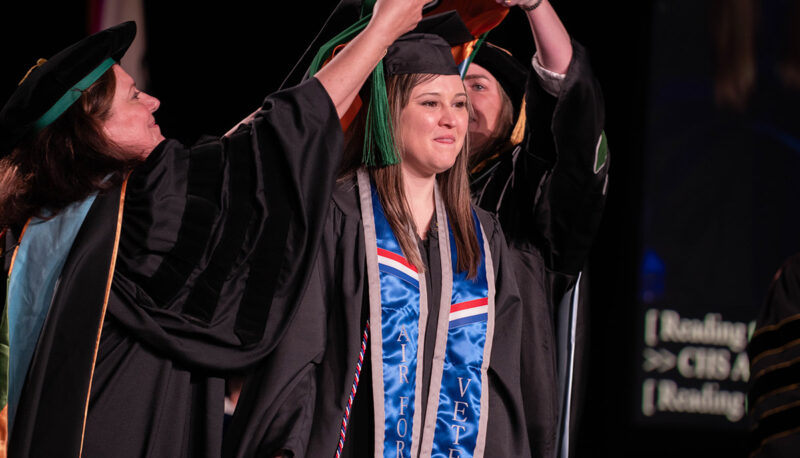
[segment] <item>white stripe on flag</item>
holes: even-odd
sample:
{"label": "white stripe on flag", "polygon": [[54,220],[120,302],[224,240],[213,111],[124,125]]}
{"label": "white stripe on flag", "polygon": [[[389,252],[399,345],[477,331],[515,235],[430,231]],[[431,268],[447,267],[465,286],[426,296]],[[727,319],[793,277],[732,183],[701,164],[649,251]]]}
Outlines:
{"label": "white stripe on flag", "polygon": [[481,314],[488,313],[488,305],[482,305],[484,306],[479,306],[450,313],[449,319],[452,321],[463,318],[477,315]]}
{"label": "white stripe on flag", "polygon": [[378,255],[378,260],[379,264],[383,264],[396,269],[416,280],[419,281],[419,277],[418,273],[413,270],[409,268],[405,265],[390,258]]}

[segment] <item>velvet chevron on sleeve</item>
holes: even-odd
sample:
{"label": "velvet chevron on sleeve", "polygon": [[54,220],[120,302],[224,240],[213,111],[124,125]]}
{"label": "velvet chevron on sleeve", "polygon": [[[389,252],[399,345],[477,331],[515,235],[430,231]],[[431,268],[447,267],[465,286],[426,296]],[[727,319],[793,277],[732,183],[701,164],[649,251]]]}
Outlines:
{"label": "velvet chevron on sleeve", "polygon": [[800,442],[800,408],[797,401],[800,396],[800,344],[800,254],[796,254],[786,260],[775,276],[760,311],[755,330],[746,349],[750,360],[750,375],[748,391],[748,418],[750,423],[749,440],[749,456],[754,458],[771,457],[779,458],[796,456]]}

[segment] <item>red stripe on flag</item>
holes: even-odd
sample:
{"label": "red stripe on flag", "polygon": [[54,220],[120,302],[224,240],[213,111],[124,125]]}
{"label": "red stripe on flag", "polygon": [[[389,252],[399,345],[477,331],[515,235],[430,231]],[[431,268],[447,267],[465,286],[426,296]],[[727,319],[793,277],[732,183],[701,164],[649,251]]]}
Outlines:
{"label": "red stripe on flag", "polygon": [[378,248],[377,251],[379,256],[382,256],[393,260],[402,264],[415,272],[418,272],[415,266],[409,263],[406,259],[399,255],[393,252],[380,248]]}
{"label": "red stripe on flag", "polygon": [[483,297],[485,298],[481,298],[469,301],[459,303],[451,305],[450,313],[452,313],[471,308],[483,306],[488,304],[488,297]]}

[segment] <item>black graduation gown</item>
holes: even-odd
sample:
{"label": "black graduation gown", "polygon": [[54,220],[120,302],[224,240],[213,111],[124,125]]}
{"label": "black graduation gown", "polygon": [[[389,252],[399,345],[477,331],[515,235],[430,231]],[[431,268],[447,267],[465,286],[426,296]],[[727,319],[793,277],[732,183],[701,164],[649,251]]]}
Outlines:
{"label": "black graduation gown", "polygon": [[307,281],[320,238],[342,149],[341,129],[335,108],[319,81],[312,79],[300,86],[268,97],[251,125],[241,127],[228,138],[206,140],[189,149],[174,141],[163,141],[130,176],[125,185],[98,197],[82,225],[67,260],[23,388],[11,436],[10,456],[173,457],[220,456],[223,430],[224,375],[250,367],[273,349],[294,316],[295,304]]}
{"label": "black graduation gown", "polygon": [[554,308],[584,266],[600,223],[605,204],[608,163],[595,171],[595,154],[604,123],[604,102],[599,84],[593,76],[587,54],[583,47],[573,39],[573,56],[557,99],[542,89],[533,71],[529,76],[526,93],[526,134],[522,143],[513,149],[502,152],[471,178],[472,199],[480,208],[496,213],[507,239],[524,306],[522,375],[527,384],[523,394],[533,456],[555,456],[560,405],[556,372],[556,342],[554,326]]}
{"label": "black graduation gown", "polygon": [[[283,340],[254,376],[246,382],[226,436],[225,456],[273,456],[277,450],[288,450],[296,457],[320,457],[335,456],[343,415],[353,381],[365,323],[369,315],[369,306],[364,238],[357,188],[352,181],[338,184],[333,197],[319,254],[311,281],[298,307],[297,314]],[[496,278],[496,322],[489,372],[489,415],[487,431],[486,456],[524,457],[529,455],[521,398],[519,366],[521,309],[515,281],[506,258],[507,248],[498,223],[487,212],[476,209],[491,246]],[[373,404],[369,357],[367,352],[351,414],[342,457],[373,456]],[[430,298],[440,295],[439,241],[434,232],[420,248],[428,267],[425,274]],[[423,400],[427,399],[427,390],[434,345],[427,344],[423,362]],[[425,341],[433,342],[439,312],[435,307],[430,307]],[[439,301],[430,299],[429,305]]]}
{"label": "black graduation gown", "polygon": [[800,380],[800,347],[797,343],[800,338],[800,254],[795,254],[784,262],[772,282],[756,323],[756,329],[747,347],[747,352],[750,359],[750,375],[748,392],[749,448],[750,457],[761,458],[771,457],[780,458],[796,457],[800,448],[800,409],[797,402],[800,395],[798,384]]}

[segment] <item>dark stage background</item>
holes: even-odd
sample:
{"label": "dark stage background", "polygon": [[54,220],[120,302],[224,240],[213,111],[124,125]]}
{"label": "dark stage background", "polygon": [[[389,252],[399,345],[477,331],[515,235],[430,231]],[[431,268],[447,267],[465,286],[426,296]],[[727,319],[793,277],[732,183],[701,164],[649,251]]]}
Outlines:
{"label": "dark stage background", "polygon": [[[718,321],[749,324],[755,317],[771,276],[784,258],[799,250],[796,175],[800,170],[797,117],[792,108],[799,92],[775,73],[790,40],[786,26],[794,11],[790,0],[764,0],[755,18],[758,39],[753,43],[730,6],[748,3],[723,0],[645,0],[618,5],[601,2],[551,0],[570,33],[587,48],[605,95],[611,166],[607,211],[589,263],[589,344],[581,372],[577,438],[573,446],[573,457],[638,456],[744,456],[746,424],[733,414],[671,410],[658,386],[662,381],[695,391],[712,382],[718,391],[743,392],[747,381],[724,370],[726,354],[731,367],[742,353],[719,342],[651,340],[646,321],[673,312],[683,319],[705,323],[709,314],[719,314]],[[258,106],[263,97],[278,88],[337,2],[250,2],[230,0],[199,8],[199,3],[145,1],[146,63],[150,77],[143,87],[162,102],[156,117],[165,135],[190,143],[203,134],[220,135]],[[79,2],[27,2],[12,6],[0,19],[3,65],[0,97],[4,102],[22,76],[38,57],[47,57],[88,33],[91,4]],[[715,63],[721,49],[712,37],[726,19],[745,31],[731,36],[740,57],[753,44],[757,84],[738,109],[714,101],[714,75],[735,68]],[[516,9],[488,38],[526,60],[534,51],[525,18]],[[722,370],[704,376],[698,369],[699,354]],[[654,351],[663,359],[654,362]]]}

